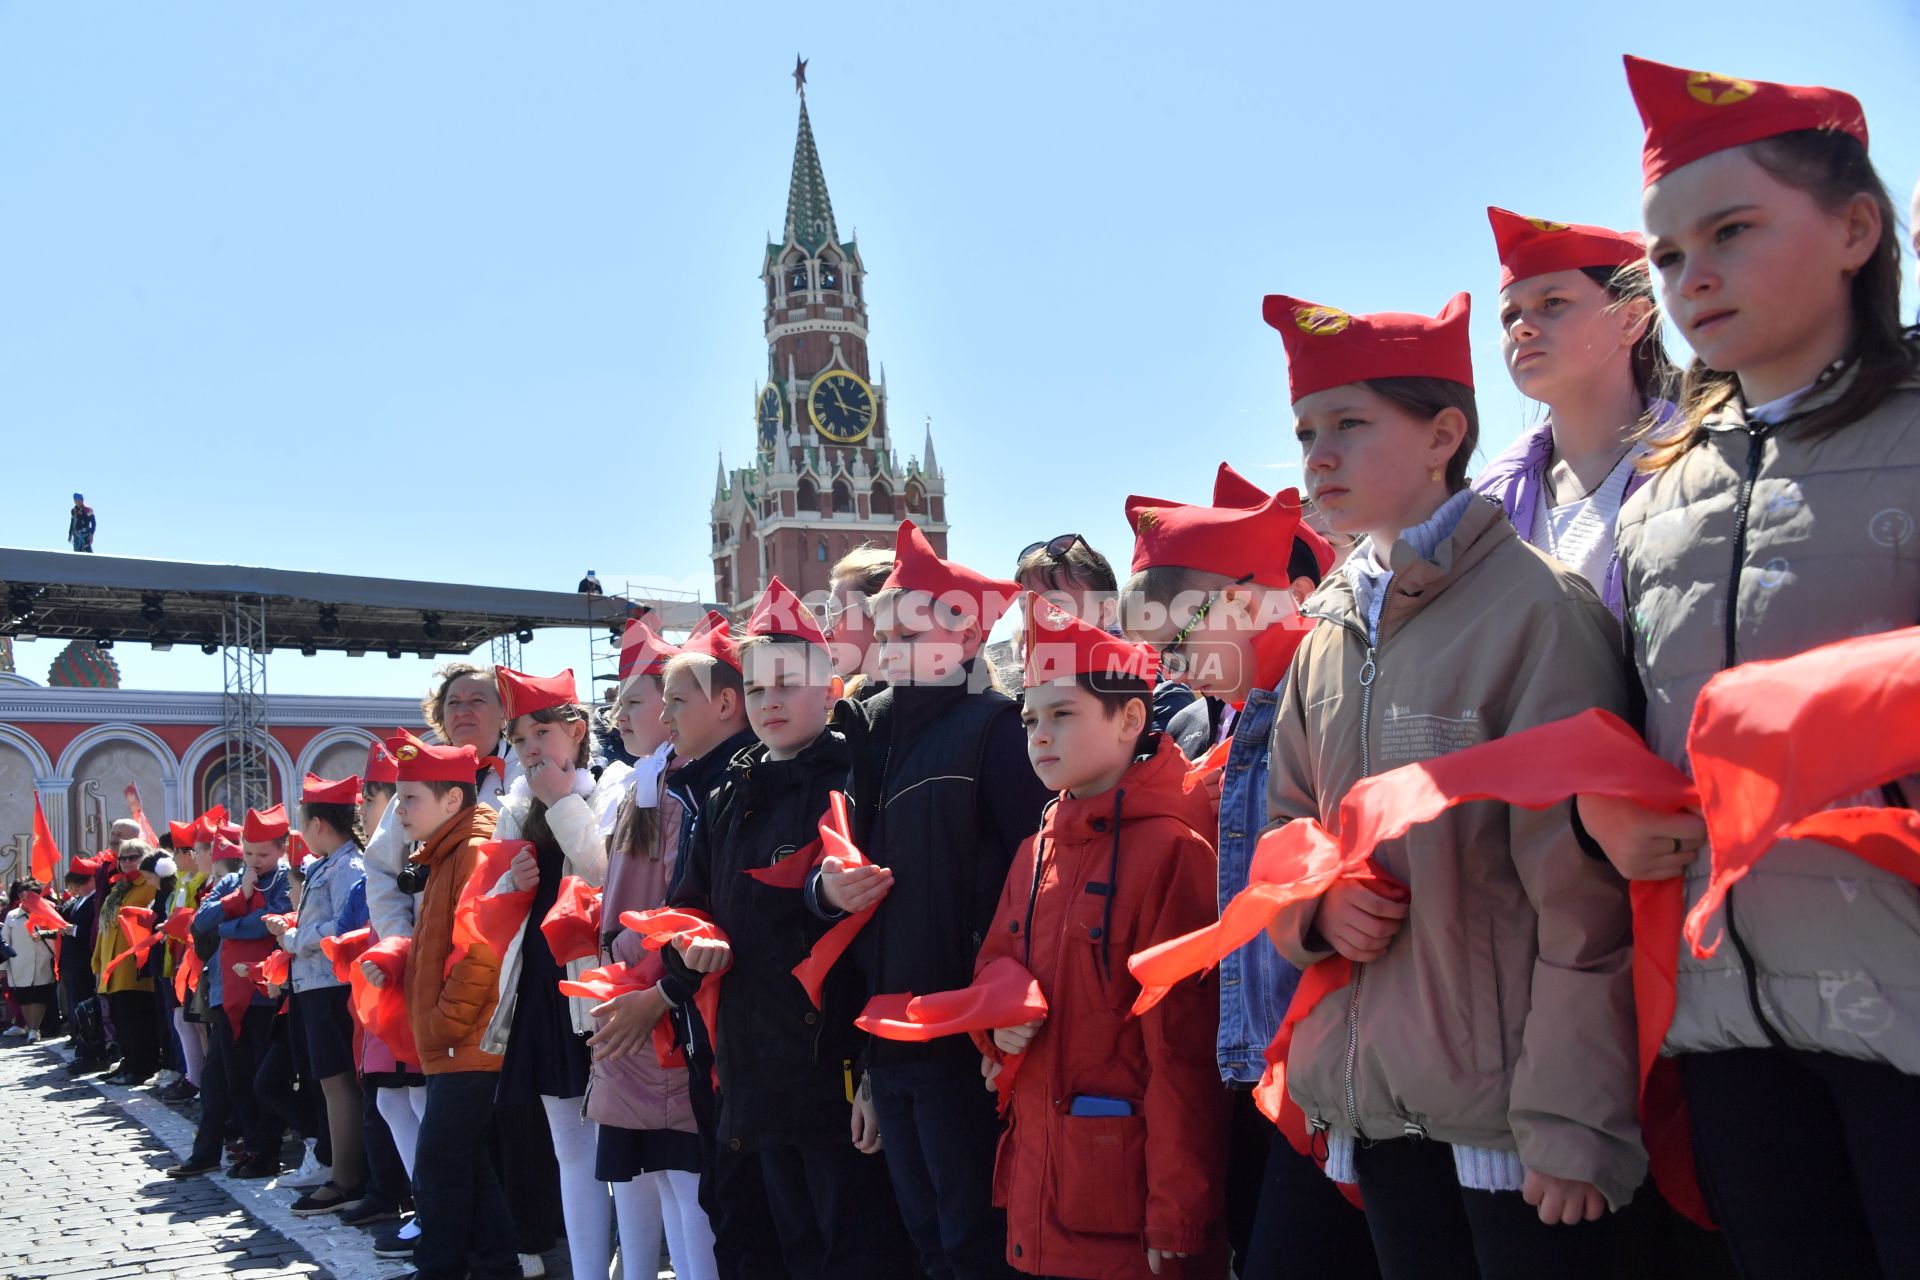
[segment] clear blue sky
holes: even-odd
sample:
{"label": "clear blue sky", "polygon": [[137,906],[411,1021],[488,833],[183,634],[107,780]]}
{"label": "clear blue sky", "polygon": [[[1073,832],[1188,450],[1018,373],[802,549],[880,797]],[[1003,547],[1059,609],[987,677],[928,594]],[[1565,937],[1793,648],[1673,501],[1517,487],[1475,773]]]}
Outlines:
{"label": "clear blue sky", "polygon": [[[1124,561],[1126,493],[1200,500],[1223,457],[1271,486],[1295,481],[1279,340],[1260,320],[1260,296],[1280,290],[1354,310],[1435,310],[1456,289],[1471,289],[1487,450],[1510,441],[1529,412],[1498,365],[1487,203],[1570,221],[1637,225],[1639,125],[1619,67],[1622,52],[1752,77],[1841,85],[1864,99],[1880,167],[1903,204],[1920,170],[1920,29],[1907,3],[1670,5],[1656,19],[1574,5],[1502,6],[1496,18],[1429,4],[672,5],[602,0],[542,6],[477,0],[97,5],[0,2],[0,460],[6,478],[0,544],[56,547],[76,488],[101,512],[101,552],[566,589],[588,567],[711,591],[707,523],[717,449],[738,466],[752,449],[751,396],[765,366],[757,275],[764,237],[783,217],[797,109],[788,74],[797,50],[811,59],[809,104],[840,229],[857,231],[870,272],[872,354],[886,365],[898,448],[914,454],[932,416],[958,557],[1001,573],[1026,541],[1073,529]],[[272,690],[412,695],[425,681],[424,663],[276,654]],[[218,660],[116,648],[131,685],[218,689]],[[541,672],[581,660],[582,642],[542,636],[526,660]],[[22,646],[21,669],[42,678],[54,645]]]}

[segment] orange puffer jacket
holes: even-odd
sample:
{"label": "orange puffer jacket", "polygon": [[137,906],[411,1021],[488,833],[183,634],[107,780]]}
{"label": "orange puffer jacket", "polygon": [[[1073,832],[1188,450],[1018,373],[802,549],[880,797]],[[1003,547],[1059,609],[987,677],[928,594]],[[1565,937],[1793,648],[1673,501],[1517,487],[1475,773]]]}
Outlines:
{"label": "orange puffer jacket", "polygon": [[496,1001],[499,958],[481,944],[447,970],[451,954],[453,913],[461,889],[478,859],[478,846],[493,837],[497,814],[482,805],[462,810],[436,831],[408,860],[431,868],[420,896],[405,981],[410,1019],[424,1074],[499,1070],[503,1059],[478,1048]]}

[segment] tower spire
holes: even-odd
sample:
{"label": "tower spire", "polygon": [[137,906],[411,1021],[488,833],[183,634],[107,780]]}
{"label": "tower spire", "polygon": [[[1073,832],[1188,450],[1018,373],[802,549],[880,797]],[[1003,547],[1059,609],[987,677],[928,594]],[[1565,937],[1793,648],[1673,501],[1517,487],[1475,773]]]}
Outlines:
{"label": "tower spire", "polygon": [[811,254],[838,240],[829,197],[811,127],[804,95],[806,59],[797,59],[794,75],[801,102],[785,227],[786,238]]}

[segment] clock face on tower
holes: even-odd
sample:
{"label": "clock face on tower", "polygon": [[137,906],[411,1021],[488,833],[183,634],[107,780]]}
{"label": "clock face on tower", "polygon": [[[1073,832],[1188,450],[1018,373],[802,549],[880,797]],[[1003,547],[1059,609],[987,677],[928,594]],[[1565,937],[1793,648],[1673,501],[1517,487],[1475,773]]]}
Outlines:
{"label": "clock face on tower", "polygon": [[836,369],[823,372],[814,378],[807,402],[809,416],[814,427],[827,441],[845,445],[857,443],[867,437],[876,419],[877,407],[872,389],[864,380],[849,371]]}
{"label": "clock face on tower", "polygon": [[769,381],[763,388],[756,401],[756,417],[761,450],[770,453],[777,445],[781,428],[786,425],[786,402],[779,389],[773,382]]}

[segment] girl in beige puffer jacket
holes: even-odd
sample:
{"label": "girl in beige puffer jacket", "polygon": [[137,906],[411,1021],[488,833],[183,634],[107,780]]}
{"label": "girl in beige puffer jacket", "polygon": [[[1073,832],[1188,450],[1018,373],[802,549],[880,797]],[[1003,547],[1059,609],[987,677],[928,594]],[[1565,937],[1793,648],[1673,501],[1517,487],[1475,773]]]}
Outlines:
{"label": "girl in beige puffer jacket", "polygon": [[[1914,625],[1920,606],[1920,384],[1912,335],[1903,336],[1897,312],[1900,260],[1894,206],[1869,161],[1861,104],[1838,91],[1704,77],[1726,102],[1700,105],[1701,74],[1629,58],[1628,75],[1647,127],[1645,210],[1650,250],[1674,323],[1698,354],[1682,391],[1680,428],[1655,440],[1652,481],[1623,509],[1618,532],[1635,661],[1647,695],[1646,739],[1656,752],[1685,768],[1687,729],[1701,688],[1718,670],[1747,661],[1786,657],[1835,640]],[[1680,1068],[1701,1188],[1745,1276],[1920,1275],[1911,1195],[1920,1181],[1920,894],[1912,883],[1814,841],[1780,842],[1739,883],[1706,928],[1724,943],[1705,961],[1681,943],[1673,1015],[1661,1051]],[[1584,825],[1629,878],[1683,878],[1689,907],[1706,887],[1702,822],[1582,797]],[[1913,807],[1920,789],[1910,778],[1846,803]],[[1911,733],[1912,727],[1867,722],[1858,733]]]}

